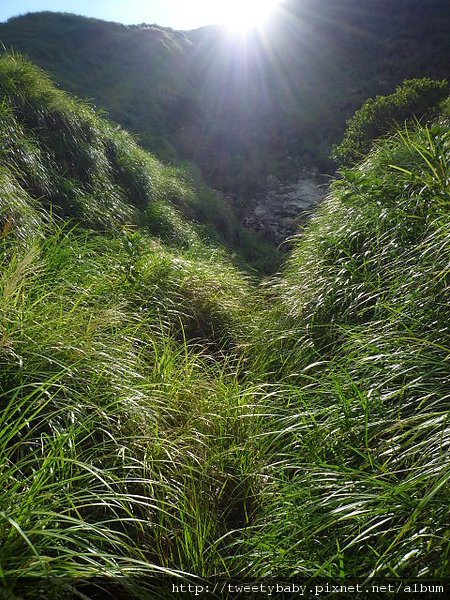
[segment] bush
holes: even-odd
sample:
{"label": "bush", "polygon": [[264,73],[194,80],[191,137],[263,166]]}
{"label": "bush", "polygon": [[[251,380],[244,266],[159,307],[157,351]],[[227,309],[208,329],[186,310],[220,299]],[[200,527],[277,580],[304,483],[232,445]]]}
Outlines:
{"label": "bush", "polygon": [[370,149],[372,142],[378,138],[394,131],[405,122],[414,118],[419,119],[428,114],[442,101],[448,92],[448,85],[446,80],[435,81],[427,78],[407,80],[390,95],[368,99],[347,123],[347,129],[341,143],[333,147],[332,156],[341,165],[348,166],[362,159]]}

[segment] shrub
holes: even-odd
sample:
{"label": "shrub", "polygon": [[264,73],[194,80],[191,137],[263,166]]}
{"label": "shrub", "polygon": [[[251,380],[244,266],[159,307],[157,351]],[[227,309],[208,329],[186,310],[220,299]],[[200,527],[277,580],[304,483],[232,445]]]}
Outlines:
{"label": "shrub", "polygon": [[442,101],[448,92],[448,86],[447,81],[443,80],[438,81],[427,78],[407,80],[390,95],[368,99],[347,123],[347,129],[341,143],[333,147],[332,156],[339,164],[348,166],[362,159],[370,149],[372,142],[378,138],[394,131],[405,122],[414,118],[419,119],[428,114]]}

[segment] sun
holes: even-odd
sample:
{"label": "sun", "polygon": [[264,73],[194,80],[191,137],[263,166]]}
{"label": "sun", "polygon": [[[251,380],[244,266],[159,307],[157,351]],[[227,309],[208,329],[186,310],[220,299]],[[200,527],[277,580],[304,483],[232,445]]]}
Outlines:
{"label": "sun", "polygon": [[226,0],[220,3],[217,8],[217,21],[232,31],[240,32],[244,32],[250,29],[260,27],[265,23],[280,0]]}

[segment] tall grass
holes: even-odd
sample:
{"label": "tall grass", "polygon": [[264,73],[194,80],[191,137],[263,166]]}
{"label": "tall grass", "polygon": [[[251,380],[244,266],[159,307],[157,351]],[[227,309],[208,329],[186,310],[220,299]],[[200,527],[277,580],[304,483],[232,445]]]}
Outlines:
{"label": "tall grass", "polygon": [[[187,572],[202,576],[224,571],[215,543],[224,533],[229,513],[241,510],[239,492],[233,486],[248,486],[237,451],[251,430],[249,393],[241,391],[236,376],[240,344],[231,344],[230,313],[232,302],[224,292],[229,290],[231,267],[209,273],[192,259],[175,258],[149,240],[141,239],[142,252],[134,270],[130,275],[130,258],[123,240],[64,231],[46,237],[7,259],[2,270],[0,320],[2,324],[0,388],[3,408],[1,417],[2,489],[0,503],[3,525],[1,563],[3,585],[20,591],[23,578],[47,581],[46,598],[60,595],[59,578],[68,585],[95,578],[123,580],[132,584],[134,575]],[[234,355],[225,360],[221,331]],[[203,319],[193,326],[192,310],[203,310]],[[191,299],[178,302],[191,289]],[[241,283],[241,297],[250,294]],[[234,302],[239,302],[236,278]],[[214,354],[205,353],[209,345]]]}
{"label": "tall grass", "polygon": [[[377,146],[362,164],[341,174],[328,199],[296,244],[282,275],[261,285],[238,269],[222,244],[206,243],[205,229],[185,215],[200,210],[203,201],[186,172],[163,166],[137,147],[129,135],[113,127],[50,86],[35,84],[41,73],[14,56],[0,60],[0,80],[8,87],[0,131],[11,147],[0,151],[0,529],[0,584],[13,597],[33,598],[96,597],[95,584],[126,598],[167,597],[158,577],[163,574],[186,579],[217,577],[320,577],[342,580],[375,576],[444,578],[449,572],[448,452],[449,312],[448,294],[449,236],[448,227],[450,134],[447,122],[400,132]],[[52,125],[67,118],[59,137]],[[207,217],[212,237],[221,238]]]}
{"label": "tall grass", "polygon": [[242,573],[250,572],[261,577],[323,576],[336,579],[373,576],[446,578],[449,573],[449,429],[449,299],[448,290],[449,240],[448,228],[450,135],[447,122],[432,127],[400,132],[376,148],[355,170],[343,172],[329,198],[296,247],[283,278],[276,287],[281,302],[256,346],[258,369],[283,377],[285,388],[266,434],[274,453],[264,469],[268,482],[262,509],[248,533],[239,564]]}
{"label": "tall grass", "polygon": [[169,244],[179,244],[181,237],[185,245],[196,243],[202,246],[225,247],[235,253],[241,266],[251,263],[264,272],[273,271],[279,262],[276,250],[243,227],[229,204],[225,205],[218,194],[193,177],[186,169],[165,165],[139,147],[131,135],[106,120],[89,105],[57,89],[45,73],[18,55],[3,54],[0,58],[0,162],[30,197],[64,219],[71,218],[85,227],[111,231],[126,224],[140,225]]}
{"label": "tall grass", "polygon": [[256,300],[248,279],[237,270],[223,248],[224,239],[218,231],[209,247],[193,213],[189,222],[183,215],[194,212],[195,186],[180,170],[164,166],[139,148],[129,135],[103,120],[88,106],[57,91],[39,70],[15,55],[0,59],[1,112],[0,189],[0,366],[1,428],[0,508],[2,535],[0,558],[1,586],[20,597],[61,597],[83,591],[83,582],[117,582],[132,597],[156,597],[152,576],[145,585],[141,577],[164,573],[206,576],[225,570],[216,543],[225,534],[230,513],[241,514],[241,500],[252,486],[237,457],[237,446],[253,425],[240,417],[252,411],[248,395],[237,383],[243,344],[241,336]]}

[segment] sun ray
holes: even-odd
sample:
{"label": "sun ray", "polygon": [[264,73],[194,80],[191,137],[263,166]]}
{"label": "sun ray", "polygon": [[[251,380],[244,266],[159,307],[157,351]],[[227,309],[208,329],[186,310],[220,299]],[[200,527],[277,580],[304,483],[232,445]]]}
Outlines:
{"label": "sun ray", "polygon": [[243,32],[253,28],[259,28],[266,22],[280,0],[229,0],[220,4],[217,8],[217,21],[232,31]]}

